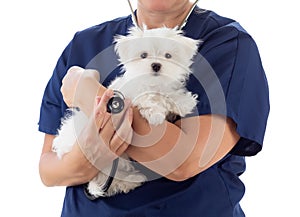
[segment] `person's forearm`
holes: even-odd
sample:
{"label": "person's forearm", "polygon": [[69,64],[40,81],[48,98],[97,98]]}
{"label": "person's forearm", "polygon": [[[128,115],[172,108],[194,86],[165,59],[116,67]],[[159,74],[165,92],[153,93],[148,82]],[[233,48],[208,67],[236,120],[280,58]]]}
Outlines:
{"label": "person's forearm", "polygon": [[[85,183],[92,179],[98,172],[98,170],[92,167],[86,159],[84,159],[82,155],[81,156],[79,151],[77,156],[72,156],[75,152],[66,153],[60,160],[55,153],[56,152],[49,151],[42,153],[39,165],[39,170],[42,181],[46,186],[68,186],[80,184]],[[77,159],[75,163],[73,159]]]}
{"label": "person's forearm", "polygon": [[186,118],[176,122],[176,124],[170,123],[165,120],[164,124],[152,128],[148,135],[134,135],[131,146],[127,150],[128,155],[150,169],[169,179],[176,181],[180,181],[185,180],[207,169],[225,156],[234,146],[240,137],[236,132],[236,126],[232,120],[219,115],[202,115],[202,116]]}
{"label": "person's forearm", "polygon": [[193,147],[187,148],[187,146],[182,146],[182,141],[185,140],[188,144],[188,136],[177,126],[173,124],[166,121],[161,125],[154,127],[150,130],[146,126],[148,125],[141,120],[135,118],[135,123],[136,133],[133,138],[131,146],[127,149],[126,153],[131,157],[150,169],[169,179],[176,180],[180,179],[178,172],[180,172],[179,168],[189,156],[193,149]]}

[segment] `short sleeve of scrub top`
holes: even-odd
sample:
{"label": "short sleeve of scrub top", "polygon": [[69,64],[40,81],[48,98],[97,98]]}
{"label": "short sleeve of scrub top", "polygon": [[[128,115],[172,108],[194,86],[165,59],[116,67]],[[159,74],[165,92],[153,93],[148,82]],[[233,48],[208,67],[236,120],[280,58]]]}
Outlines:
{"label": "short sleeve of scrub top", "polygon": [[187,86],[193,93],[197,93],[199,101],[197,108],[193,115],[212,114],[221,114],[231,118],[237,125],[237,131],[241,138],[238,143],[232,151],[235,155],[250,156],[257,154],[262,148],[263,141],[269,110],[269,96],[267,79],[262,65],[258,49],[252,37],[236,22],[231,22],[223,26],[212,30],[202,38],[203,42],[200,46],[199,54],[195,59],[194,67],[193,68],[194,72],[188,82]]}
{"label": "short sleeve of scrub top", "polygon": [[[196,7],[188,20],[187,24],[183,30],[186,36],[203,41],[199,48],[199,55],[195,56],[194,71],[187,83],[187,88],[198,95],[199,102],[195,111],[191,116],[215,113],[225,115],[235,121],[241,139],[232,151],[221,160],[203,172],[187,180],[180,182],[172,181],[160,176],[145,183],[140,187],[126,194],[122,194],[90,201],[84,194],[82,185],[67,187],[61,217],[99,216],[108,217],[194,217],[198,216],[209,217],[240,217],[245,216],[239,203],[245,193],[245,188],[239,177],[245,171],[245,163],[244,156],[256,154],[261,150],[269,109],[267,80],[260,59],[259,52],[253,39],[239,24],[230,19],[222,17],[211,11],[205,11]],[[67,108],[63,101],[60,91],[61,81],[67,70],[74,64],[85,68],[99,53],[103,52],[113,44],[113,37],[118,34],[126,35],[129,27],[133,25],[130,15],[104,23],[76,33],[73,39],[63,52],[46,87],[42,102],[39,123],[39,131],[55,135],[60,125],[60,120]],[[120,68],[115,67],[102,83],[106,85],[120,73]],[[90,64],[96,69],[103,73],[103,65],[110,65],[106,61],[99,66]],[[151,171],[141,165],[136,165],[141,171],[151,175]]]}

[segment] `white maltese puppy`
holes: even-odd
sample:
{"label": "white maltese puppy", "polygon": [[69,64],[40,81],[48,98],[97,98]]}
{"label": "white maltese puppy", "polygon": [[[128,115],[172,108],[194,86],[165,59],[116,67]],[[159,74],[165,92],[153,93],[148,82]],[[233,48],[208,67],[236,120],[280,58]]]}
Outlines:
{"label": "white maltese puppy", "polygon": [[[162,124],[164,120],[171,121],[175,121],[177,117],[183,117],[190,113],[195,109],[197,102],[197,96],[188,91],[185,86],[186,81],[191,72],[191,66],[194,55],[197,54],[199,40],[194,40],[182,35],[182,31],[168,28],[146,29],[142,30],[133,26],[127,36],[116,36],[115,41],[115,50],[123,67],[124,74],[113,80],[109,88],[120,91],[125,97],[131,99],[133,105],[139,109],[141,115],[152,125],[157,125]],[[88,183],[86,192],[92,200],[101,196],[111,196],[117,193],[126,193],[139,186],[146,181],[146,177],[134,168],[125,152],[119,159],[119,163],[110,187],[108,183],[112,165],[99,172],[97,176]],[[76,140],[76,135],[78,135],[87,121],[87,117],[80,111],[74,110],[73,115],[63,120],[61,129],[53,144],[53,149],[59,157],[70,151]]]}
{"label": "white maltese puppy", "polygon": [[116,78],[111,84],[110,88],[118,90],[124,94],[126,98],[130,98],[134,106],[137,106],[142,116],[152,125],[159,125],[166,119],[173,122],[176,116],[183,117],[191,112],[195,107],[197,103],[197,96],[188,91],[185,87],[185,83],[191,71],[192,58],[197,52],[199,41],[188,38],[183,36],[181,31],[175,29],[163,28],[141,30],[137,28],[132,28],[127,36],[120,36],[116,37],[116,51],[119,56],[119,60],[123,65],[124,75]]}

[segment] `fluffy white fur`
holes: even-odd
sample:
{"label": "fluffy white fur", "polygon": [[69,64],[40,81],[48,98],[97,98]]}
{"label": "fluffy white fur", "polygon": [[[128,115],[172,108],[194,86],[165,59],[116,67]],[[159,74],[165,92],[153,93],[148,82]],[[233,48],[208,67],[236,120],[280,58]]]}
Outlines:
{"label": "fluffy white fur", "polygon": [[[132,28],[128,36],[120,36],[116,37],[116,44],[115,48],[120,61],[123,65],[124,75],[117,78],[111,83],[110,88],[120,90],[126,97],[131,99],[134,105],[138,107],[142,116],[147,119],[150,124],[155,125],[161,124],[166,118],[170,121],[169,117],[175,117],[174,114],[183,117],[191,112],[197,103],[196,96],[186,90],[185,86],[185,82],[191,71],[192,58],[197,52],[199,41],[183,36],[181,31],[175,29],[163,28],[141,30],[137,28]],[[157,72],[153,68],[153,64],[157,64],[160,68]]]}
{"label": "fluffy white fur", "polygon": [[[188,38],[182,35],[182,32],[175,29],[166,28],[150,29],[141,30],[137,28],[131,28],[128,36],[117,36],[115,39],[116,44],[115,49],[119,57],[120,62],[123,66],[124,74],[118,77],[111,83],[110,88],[121,91],[126,97],[131,99],[134,106],[137,106],[142,116],[152,125],[159,125],[166,119],[173,122],[175,115],[183,117],[191,112],[195,107],[197,103],[197,96],[194,95],[185,88],[185,82],[191,72],[190,66],[191,66],[193,57],[197,51],[199,41]],[[123,154],[120,158],[117,173],[108,192],[103,192],[103,185],[107,179],[111,166],[106,168],[97,175],[94,179],[89,182],[88,187],[89,193],[97,197],[102,196],[110,196],[121,192],[126,193],[142,184],[147,179],[144,175],[136,171],[128,159],[127,155]],[[62,122],[62,126],[59,134],[54,141],[53,148],[60,158],[65,153],[70,151],[79,133],[87,122],[87,118],[81,111],[74,111],[73,115]]]}

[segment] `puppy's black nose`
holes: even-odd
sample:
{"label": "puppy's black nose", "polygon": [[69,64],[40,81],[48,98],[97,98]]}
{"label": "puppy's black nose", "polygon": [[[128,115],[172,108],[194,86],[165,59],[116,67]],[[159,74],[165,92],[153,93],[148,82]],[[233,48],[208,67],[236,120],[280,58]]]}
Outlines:
{"label": "puppy's black nose", "polygon": [[159,63],[152,63],[151,66],[154,72],[158,72],[161,68],[161,64]]}

